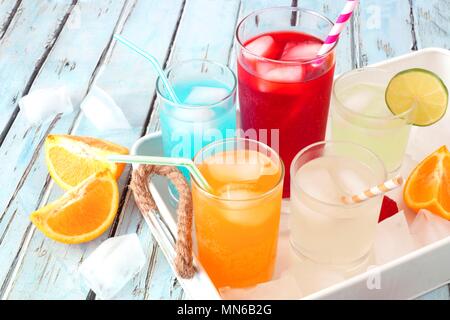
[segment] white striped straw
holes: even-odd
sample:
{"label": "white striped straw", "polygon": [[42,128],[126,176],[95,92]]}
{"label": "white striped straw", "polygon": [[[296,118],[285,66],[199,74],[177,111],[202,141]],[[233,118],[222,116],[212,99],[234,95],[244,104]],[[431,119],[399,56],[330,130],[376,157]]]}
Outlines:
{"label": "white striped straw", "polygon": [[211,187],[198,169],[193,162],[193,161],[187,158],[173,158],[169,157],[147,156],[125,155],[111,155],[106,158],[112,162],[123,163],[148,164],[157,165],[180,166],[185,167],[191,174],[196,181],[201,187],[209,192],[213,191]]}
{"label": "white striped straw", "polygon": [[340,34],[343,30],[347,22],[351,17],[353,12],[358,4],[358,0],[347,0],[346,4],[344,8],[340,14],[334,25],[324,42],[317,55],[322,55],[329,51],[334,45],[338,41]]}
{"label": "white striped straw", "polygon": [[388,180],[383,183],[373,187],[361,193],[351,196],[342,196],[341,200],[343,203],[348,204],[360,203],[361,202],[392,190],[397,188],[402,185],[403,179],[401,176],[397,176]]}

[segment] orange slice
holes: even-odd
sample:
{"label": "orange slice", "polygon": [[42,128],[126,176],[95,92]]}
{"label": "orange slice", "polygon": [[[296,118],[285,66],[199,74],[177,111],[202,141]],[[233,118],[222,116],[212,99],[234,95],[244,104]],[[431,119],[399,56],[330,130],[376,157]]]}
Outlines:
{"label": "orange slice", "polygon": [[126,164],[118,164],[112,163],[106,160],[106,156],[113,154],[128,154],[128,149],[104,140],[88,137],[84,137],[68,135],[49,135],[45,142],[46,161],[49,172],[51,176],[54,180],[62,189],[67,190],[75,186],[93,174],[107,169],[111,171],[116,180],[119,178]]}
{"label": "orange slice", "polygon": [[406,182],[403,195],[406,205],[417,213],[421,209],[426,209],[449,220],[450,220],[450,153],[445,145],[443,146],[423,160],[413,171]]}
{"label": "orange slice", "polygon": [[48,237],[56,241],[69,244],[76,244],[86,242],[98,237],[107,230],[114,220],[117,212],[119,200],[119,194],[117,182],[110,172],[107,170],[102,172],[94,174],[79,185],[70,190],[60,198],[32,213],[30,218],[34,225]]}

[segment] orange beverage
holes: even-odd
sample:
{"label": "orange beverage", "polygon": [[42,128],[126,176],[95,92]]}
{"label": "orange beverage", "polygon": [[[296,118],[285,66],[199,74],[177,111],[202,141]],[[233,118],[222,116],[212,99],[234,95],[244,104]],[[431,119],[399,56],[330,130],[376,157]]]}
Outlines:
{"label": "orange beverage", "polygon": [[277,245],[284,173],[284,169],[278,154],[267,146],[254,140],[234,138],[220,141],[208,145],[197,154],[194,161],[212,188],[210,192],[203,189],[197,184],[193,182],[193,199],[196,233],[198,248],[198,257],[217,288],[224,287],[246,287],[270,280],[273,272]]}

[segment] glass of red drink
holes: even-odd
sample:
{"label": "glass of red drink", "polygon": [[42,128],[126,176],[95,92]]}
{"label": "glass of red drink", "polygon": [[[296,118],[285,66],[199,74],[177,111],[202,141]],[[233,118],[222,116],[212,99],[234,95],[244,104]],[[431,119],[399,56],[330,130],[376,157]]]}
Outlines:
{"label": "glass of red drink", "polygon": [[[326,128],[335,63],[335,46],[322,55],[318,55],[320,47],[333,26],[333,22],[316,12],[294,7],[277,7],[255,11],[243,19],[239,24],[236,32],[238,68],[238,83],[241,123],[245,136],[249,132],[256,133],[259,139],[267,140],[274,131],[278,129],[278,150],[286,167],[289,167],[294,156],[303,148],[313,143],[324,140]],[[289,197],[289,175],[284,183],[283,197]],[[272,141],[261,141],[274,147]]]}

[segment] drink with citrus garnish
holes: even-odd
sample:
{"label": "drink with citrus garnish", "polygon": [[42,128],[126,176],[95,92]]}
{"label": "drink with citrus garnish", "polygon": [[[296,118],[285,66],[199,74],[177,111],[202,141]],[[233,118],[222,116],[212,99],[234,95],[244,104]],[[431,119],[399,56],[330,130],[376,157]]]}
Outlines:
{"label": "drink with citrus garnish", "polygon": [[391,76],[388,72],[378,69],[367,68],[350,72],[338,78],[333,89],[332,110],[332,136],[334,140],[345,141],[351,141],[363,145],[378,154],[384,162],[389,172],[394,172],[400,168],[407,145],[411,126],[408,120],[409,110],[402,114],[397,116],[390,111],[385,102],[385,90]]}
{"label": "drink with citrus garnish", "polygon": [[273,272],[277,243],[284,172],[283,166],[276,152],[257,141],[245,139],[227,139],[210,144],[199,152],[193,160],[212,188],[211,192],[203,189],[195,182],[192,189],[198,256],[216,287],[245,287],[270,280]]}
{"label": "drink with citrus garnish", "polygon": [[[261,10],[249,15],[239,24],[236,37],[238,42],[238,77],[241,123],[244,130],[279,129],[279,151],[285,165],[289,166],[296,153],[309,144],[323,140],[325,136],[328,113],[335,63],[334,47],[319,57],[318,53],[333,24],[329,20],[315,12],[291,7],[281,7]],[[283,196],[289,197],[289,173],[287,171]]]}
{"label": "drink with citrus garnish", "polygon": [[436,75],[429,71],[421,69],[411,69],[403,71],[395,75],[381,69],[371,68],[365,68],[358,70],[352,71],[341,76],[335,81],[332,98],[332,136],[334,140],[351,141],[363,145],[376,153],[384,162],[389,173],[397,171],[401,166],[408,141],[411,125],[426,126],[433,124],[441,118],[446,110],[448,97],[447,90],[441,79]]}

